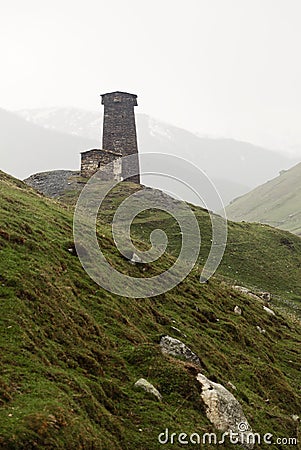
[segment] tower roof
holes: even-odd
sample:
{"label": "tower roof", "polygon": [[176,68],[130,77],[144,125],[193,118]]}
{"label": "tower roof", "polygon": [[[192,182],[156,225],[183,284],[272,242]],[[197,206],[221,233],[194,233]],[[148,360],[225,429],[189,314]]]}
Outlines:
{"label": "tower roof", "polygon": [[112,91],[114,92],[104,93],[106,94],[101,94],[101,97],[112,95],[116,95],[114,94],[125,96],[130,96],[136,98],[137,98],[137,95],[136,94],[132,94],[127,92],[119,91]]}
{"label": "tower roof", "polygon": [[110,153],[118,156],[122,156],[123,155],[119,152],[110,150],[102,149],[90,149],[85,151],[79,152],[82,154],[86,154],[94,152],[99,152],[100,154],[105,152],[106,153]]}
{"label": "tower roof", "polygon": [[113,91],[115,92],[106,93],[101,95],[102,100],[101,104],[120,103],[129,103],[129,101],[132,105],[137,106],[137,96],[138,95],[120,91]]}

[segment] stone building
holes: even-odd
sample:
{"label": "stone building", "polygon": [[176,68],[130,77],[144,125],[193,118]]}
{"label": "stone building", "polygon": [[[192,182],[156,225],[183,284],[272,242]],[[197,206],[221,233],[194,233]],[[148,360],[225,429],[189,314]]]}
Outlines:
{"label": "stone building", "polygon": [[[122,154],[117,152],[112,151],[103,149],[92,149],[87,151],[81,152],[81,176],[86,177],[90,177],[99,170],[103,171],[103,180],[113,179],[121,182],[122,173],[122,169],[121,160]],[[112,168],[108,171],[106,165],[113,162]]]}
{"label": "stone building", "polygon": [[137,106],[137,95],[118,91],[101,95],[104,107],[103,134],[102,146],[104,150],[91,150],[81,153],[81,174],[84,176],[90,176],[106,164],[116,159],[116,172],[114,171],[115,179],[121,163],[117,161],[121,156],[136,155],[131,165],[131,169],[135,169],[137,175],[127,178],[129,171],[127,164],[123,163],[121,169],[121,179],[125,179],[136,183],[140,183],[137,137],[135,120],[134,107]]}

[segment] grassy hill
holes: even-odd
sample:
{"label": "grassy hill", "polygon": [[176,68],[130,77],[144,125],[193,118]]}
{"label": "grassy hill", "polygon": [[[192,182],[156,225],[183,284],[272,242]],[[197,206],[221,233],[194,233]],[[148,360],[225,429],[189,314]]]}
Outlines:
{"label": "grassy hill", "polygon": [[[262,224],[236,223],[229,221],[227,247],[221,264],[217,272],[217,277],[230,283],[236,282],[254,289],[267,290],[274,293],[274,301],[293,300],[296,304],[296,312],[301,315],[301,239],[289,233]],[[177,255],[181,244],[181,240],[175,220],[167,214],[158,210],[154,212],[146,212],[139,215],[134,222],[131,231],[138,241],[146,242],[153,229],[162,228],[167,234],[169,241],[168,254]],[[128,183],[123,183],[114,189],[102,204],[100,218],[104,224],[110,225],[117,207],[125,198],[132,194],[138,189],[136,185]],[[211,224],[209,215],[205,209],[190,205],[199,223],[202,240],[199,262],[202,266],[207,258],[211,245]],[[67,190],[59,198],[60,202],[69,206],[72,211],[85,180],[78,177],[73,177],[73,184],[76,188]],[[157,195],[158,206],[160,203],[160,195]],[[153,191],[154,195],[160,193],[160,191]]]}
{"label": "grassy hill", "polygon": [[227,215],[231,220],[267,223],[273,226],[301,235],[301,162],[292,168],[286,171],[282,171],[278,177],[260,186],[248,193],[234,200],[227,208]]}
{"label": "grassy hill", "polygon": [[[276,437],[298,436],[298,423],[291,417],[301,411],[300,374],[301,326],[297,316],[287,313],[285,300],[296,302],[297,308],[300,297],[301,242],[299,238],[267,226],[231,223],[228,251],[217,275],[206,286],[199,283],[200,267],[196,267],[187,279],[168,293],[149,299],[130,299],[113,295],[103,290],[87,276],[74,253],[69,251],[72,246],[72,206],[59,203],[39,195],[21,182],[0,173],[0,246],[1,256],[0,283],[1,311],[0,358],[1,364],[0,387],[0,448],[7,449],[159,449],[158,434],[167,428],[175,432],[200,433],[216,431],[207,419],[195,376],[198,370],[193,365],[162,354],[159,348],[160,336],[168,334],[182,340],[200,357],[202,374],[226,386],[229,381],[236,386],[234,394],[241,404],[253,429],[260,433],[272,433]],[[109,213],[125,194],[135,189],[134,185],[124,184],[112,196],[99,222],[102,242],[113,264],[126,273],[139,276],[141,270],[120,256],[113,244],[109,224]],[[151,211],[138,217],[133,230],[136,245],[144,245],[150,229],[160,223],[172,237],[175,231],[169,218]],[[271,290],[274,296],[275,317],[264,312],[262,303],[231,289],[234,280],[259,289]],[[133,386],[139,377],[147,378],[164,395],[161,404]],[[201,266],[209,247],[208,214],[203,210],[195,207],[205,244],[200,259]],[[172,261],[179,245],[174,237],[161,268]],[[241,317],[232,312],[237,304],[243,309]],[[266,330],[264,334],[258,332],[257,325]],[[234,448],[229,443],[222,448]],[[176,444],[171,448],[183,448]]]}

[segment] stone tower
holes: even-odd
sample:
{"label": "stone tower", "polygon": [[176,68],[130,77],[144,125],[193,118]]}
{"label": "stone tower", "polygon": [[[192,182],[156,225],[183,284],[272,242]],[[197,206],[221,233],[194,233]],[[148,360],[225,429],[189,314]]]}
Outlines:
{"label": "stone tower", "polygon": [[[137,106],[137,95],[116,91],[117,92],[107,93],[102,95],[102,103],[104,106],[103,134],[102,148],[105,149],[120,153],[124,156],[133,154],[136,155],[135,164],[138,175],[127,179],[126,181],[131,181],[136,183],[140,183],[140,177],[137,140],[134,107]],[[128,169],[127,165],[123,163],[122,166],[122,177],[125,178],[128,173]]]}

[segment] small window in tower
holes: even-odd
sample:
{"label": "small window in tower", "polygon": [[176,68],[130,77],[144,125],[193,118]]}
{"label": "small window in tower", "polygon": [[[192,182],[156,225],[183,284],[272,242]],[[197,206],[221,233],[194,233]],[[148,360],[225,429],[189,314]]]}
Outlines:
{"label": "small window in tower", "polygon": [[101,162],[99,160],[97,167],[98,168],[102,167],[101,166]]}

